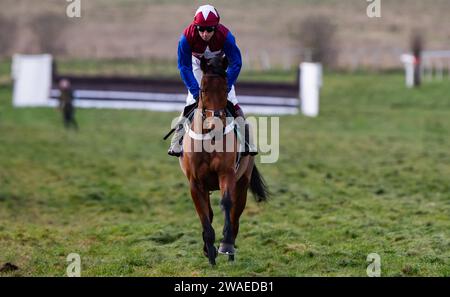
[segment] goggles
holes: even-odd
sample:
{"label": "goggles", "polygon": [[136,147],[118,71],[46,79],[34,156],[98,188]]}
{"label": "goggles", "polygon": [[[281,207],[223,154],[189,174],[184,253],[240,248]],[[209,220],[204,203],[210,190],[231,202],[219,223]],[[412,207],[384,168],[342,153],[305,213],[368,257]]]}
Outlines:
{"label": "goggles", "polygon": [[205,27],[201,26],[198,26],[196,27],[199,32],[202,32],[207,31],[209,33],[213,32],[215,29],[215,27],[213,26],[209,26]]}

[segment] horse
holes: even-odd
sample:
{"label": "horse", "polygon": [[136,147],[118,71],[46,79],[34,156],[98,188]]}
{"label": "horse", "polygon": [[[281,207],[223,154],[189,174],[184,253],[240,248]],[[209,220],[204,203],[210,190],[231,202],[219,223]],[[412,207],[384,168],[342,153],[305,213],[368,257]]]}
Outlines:
{"label": "horse", "polygon": [[[226,57],[217,57],[209,60],[201,59],[201,68],[203,75],[200,88],[200,98],[192,120],[183,139],[183,152],[179,160],[180,166],[189,183],[191,196],[202,226],[203,252],[211,265],[215,265],[218,253],[228,255],[230,261],[234,261],[235,243],[239,228],[239,219],[244,210],[247,200],[247,192],[249,187],[257,202],[268,200],[269,193],[266,183],[256,167],[253,155],[239,156],[237,138],[234,130],[225,128],[223,134],[210,138],[211,129],[220,124],[226,125],[227,108],[230,104],[227,99],[227,83],[226,74],[227,64]],[[221,196],[220,204],[224,217],[223,238],[217,250],[215,246],[215,232],[212,225],[214,215],[211,205],[210,192],[220,190]],[[222,150],[207,151],[203,150],[195,150],[196,145],[202,147],[206,139],[210,139],[216,147],[222,148]],[[230,148],[226,149],[227,141]],[[236,161],[239,157],[238,167]]]}

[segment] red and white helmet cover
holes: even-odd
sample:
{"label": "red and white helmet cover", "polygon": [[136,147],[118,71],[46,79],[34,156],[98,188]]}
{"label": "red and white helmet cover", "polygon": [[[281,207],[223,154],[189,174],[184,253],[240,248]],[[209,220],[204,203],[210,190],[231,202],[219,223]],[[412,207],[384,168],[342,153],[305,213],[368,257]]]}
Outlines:
{"label": "red and white helmet cover", "polygon": [[194,17],[194,25],[205,27],[217,26],[219,24],[220,18],[219,14],[215,8],[211,5],[201,5],[197,10]]}

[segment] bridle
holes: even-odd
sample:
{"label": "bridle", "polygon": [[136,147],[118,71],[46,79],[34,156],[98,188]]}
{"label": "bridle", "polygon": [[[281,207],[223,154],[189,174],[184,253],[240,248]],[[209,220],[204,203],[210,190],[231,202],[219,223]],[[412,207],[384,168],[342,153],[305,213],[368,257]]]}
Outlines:
{"label": "bridle", "polygon": [[[202,114],[202,120],[204,120],[209,117],[217,117],[222,118],[226,117],[226,107],[221,109],[208,109],[204,108],[205,104],[204,99],[203,94],[205,91],[204,89],[200,88],[200,93],[199,98],[202,103],[202,110],[201,108]],[[213,74],[205,74],[204,77],[223,77],[222,75],[211,73]]]}
{"label": "bridle", "polygon": [[[204,100],[203,94],[205,91],[204,89],[200,88],[199,100],[202,104],[202,108],[197,108],[197,110],[201,110],[202,120],[203,122],[209,117],[217,117],[225,121],[227,113],[226,107],[221,109],[207,109],[203,107],[205,105],[203,100]],[[188,133],[191,138],[195,140],[209,140],[215,137],[209,132],[203,134],[194,132],[189,126],[188,129]],[[223,130],[223,136],[233,131],[235,126],[234,120],[225,126]],[[206,74],[203,76],[210,77],[223,77],[222,75],[216,74]],[[227,94],[224,95],[227,96]]]}

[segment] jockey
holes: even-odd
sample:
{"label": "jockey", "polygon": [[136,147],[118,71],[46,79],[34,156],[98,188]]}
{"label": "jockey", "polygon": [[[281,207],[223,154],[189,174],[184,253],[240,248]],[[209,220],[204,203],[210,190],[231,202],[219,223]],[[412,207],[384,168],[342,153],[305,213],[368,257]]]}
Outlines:
{"label": "jockey", "polygon": [[[199,64],[202,57],[209,59],[218,56],[226,56],[229,64],[227,71],[228,95],[228,100],[233,103],[236,115],[245,118],[244,114],[237,101],[234,85],[239,75],[242,64],[241,54],[239,49],[236,44],[234,36],[226,27],[219,23],[220,17],[216,9],[210,5],[203,5],[198,8],[195,14],[193,22],[185,29],[180,39],[178,46],[178,67],[182,79],[188,90],[188,95],[186,101],[186,106],[182,115],[182,119],[195,106],[199,99],[200,85],[203,74]],[[177,125],[177,127],[167,154],[174,156],[181,156],[181,146],[182,138],[185,132],[184,125]],[[246,143],[243,155],[256,155],[256,148],[250,148]],[[248,134],[248,125],[246,125],[246,134]]]}

